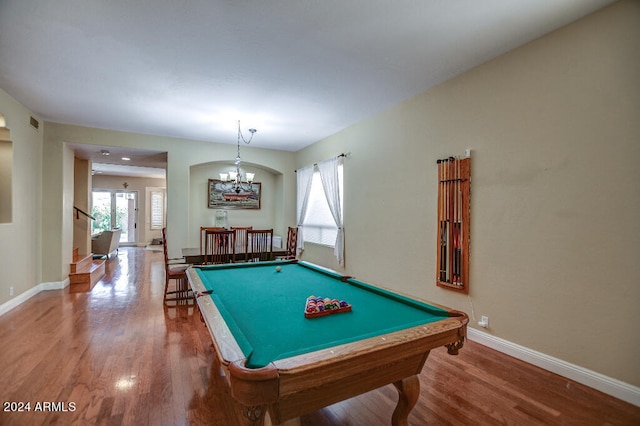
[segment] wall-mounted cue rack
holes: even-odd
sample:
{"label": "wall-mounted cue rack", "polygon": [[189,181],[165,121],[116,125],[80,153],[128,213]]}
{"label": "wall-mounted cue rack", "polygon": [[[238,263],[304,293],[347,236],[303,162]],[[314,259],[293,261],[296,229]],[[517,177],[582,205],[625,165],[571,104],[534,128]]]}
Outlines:
{"label": "wall-mounted cue rack", "polygon": [[468,294],[469,288],[470,191],[470,158],[460,158],[450,157],[437,161],[438,171],[438,213],[437,260],[436,284],[441,287]]}

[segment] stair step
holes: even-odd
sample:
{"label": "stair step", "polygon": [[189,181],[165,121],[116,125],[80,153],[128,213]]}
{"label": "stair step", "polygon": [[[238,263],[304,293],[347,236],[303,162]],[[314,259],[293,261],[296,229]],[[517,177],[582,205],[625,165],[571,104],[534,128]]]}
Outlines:
{"label": "stair step", "polygon": [[72,272],[69,274],[70,284],[70,292],[89,292],[94,286],[105,274],[105,260],[93,260],[90,264],[85,266],[84,268],[76,272]]}
{"label": "stair step", "polygon": [[74,260],[72,264],[71,262],[71,267],[70,272],[75,273],[87,270],[90,268],[93,261],[93,257],[91,253],[89,254],[79,254],[76,252],[74,252]]}

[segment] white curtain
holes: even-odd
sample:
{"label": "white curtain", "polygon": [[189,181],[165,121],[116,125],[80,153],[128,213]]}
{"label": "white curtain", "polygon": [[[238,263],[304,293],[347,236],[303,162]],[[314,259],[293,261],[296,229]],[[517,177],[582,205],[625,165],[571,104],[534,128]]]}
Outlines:
{"label": "white curtain", "polygon": [[341,214],[342,211],[338,169],[342,157],[336,157],[318,163],[317,165],[328,204],[334,220],[338,228],[334,251],[334,253],[340,265],[344,265],[344,237],[343,222]]}
{"label": "white curtain", "polygon": [[311,187],[314,170],[313,164],[299,169],[296,171],[297,179],[297,195],[303,194],[303,197],[297,197],[297,221],[298,229],[297,250],[297,254],[300,254],[304,248],[304,241],[303,237],[304,227],[303,227],[306,214],[309,197],[311,191]]}

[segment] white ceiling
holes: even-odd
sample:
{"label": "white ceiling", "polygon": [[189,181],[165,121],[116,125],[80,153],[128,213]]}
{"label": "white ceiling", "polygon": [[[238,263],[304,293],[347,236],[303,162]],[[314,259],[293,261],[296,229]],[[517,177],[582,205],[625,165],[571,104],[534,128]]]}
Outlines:
{"label": "white ceiling", "polygon": [[252,146],[294,151],[319,140],[482,63],[609,4],[614,0],[273,0],[269,1],[231,0],[145,0],[123,1],[89,0],[0,0],[0,87],[44,120],[117,130],[235,144],[238,118],[244,128],[258,128]]}
{"label": "white ceiling", "polygon": [[94,175],[127,176],[153,178],[166,178],[167,153],[165,152],[128,148],[105,146],[86,144],[68,144],[73,150],[76,157],[92,161],[92,171]]}

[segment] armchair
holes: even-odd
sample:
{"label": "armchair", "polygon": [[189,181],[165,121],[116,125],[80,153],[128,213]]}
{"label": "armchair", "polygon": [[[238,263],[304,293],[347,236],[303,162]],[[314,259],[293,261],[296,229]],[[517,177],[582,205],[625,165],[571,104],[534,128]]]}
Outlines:
{"label": "armchair", "polygon": [[121,229],[115,229],[111,230],[105,230],[100,234],[92,238],[91,244],[92,246],[92,254],[99,256],[106,256],[108,260],[110,254],[114,251],[118,252]]}

